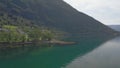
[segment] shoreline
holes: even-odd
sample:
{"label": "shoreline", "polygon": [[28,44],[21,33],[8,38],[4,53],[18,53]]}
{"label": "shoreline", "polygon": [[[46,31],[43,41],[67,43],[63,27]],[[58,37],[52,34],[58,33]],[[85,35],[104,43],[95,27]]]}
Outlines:
{"label": "shoreline", "polygon": [[10,42],[12,43],[8,42],[0,42],[0,46],[3,45],[19,45],[32,44],[52,44],[65,45],[69,45],[77,43],[75,42],[66,41],[56,40],[53,40],[49,41],[39,41],[31,42],[33,41],[25,42]]}
{"label": "shoreline", "polygon": [[54,44],[65,45],[69,45],[77,43],[75,42],[66,41],[56,40],[53,40],[49,41],[49,43]]}

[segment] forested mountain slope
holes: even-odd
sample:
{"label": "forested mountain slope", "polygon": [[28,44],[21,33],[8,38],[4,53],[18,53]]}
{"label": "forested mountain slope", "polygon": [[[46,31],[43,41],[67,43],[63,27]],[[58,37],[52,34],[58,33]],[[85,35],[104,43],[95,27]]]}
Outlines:
{"label": "forested mountain slope", "polygon": [[99,36],[106,35],[104,36],[112,35],[117,32],[106,26],[101,23],[93,18],[83,13],[79,12],[75,9],[66,3],[62,0],[0,0],[0,23],[1,25],[6,24],[18,25],[23,26],[23,25],[30,26],[45,26],[51,28],[53,28],[65,31],[65,32],[81,34],[97,35]]}

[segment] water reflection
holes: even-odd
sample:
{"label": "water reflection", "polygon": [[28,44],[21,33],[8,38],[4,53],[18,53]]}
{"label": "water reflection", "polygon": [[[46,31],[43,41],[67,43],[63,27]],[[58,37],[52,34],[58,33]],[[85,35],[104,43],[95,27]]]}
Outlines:
{"label": "water reflection", "polygon": [[[59,68],[63,67],[72,61],[77,57],[83,56],[84,55],[99,47],[102,44],[108,40],[109,39],[95,38],[86,38],[79,37],[75,38],[71,38],[67,40],[70,40],[78,42],[78,44],[67,46],[61,46],[57,45],[51,46],[52,45],[45,46],[41,46],[37,44],[32,44],[31,46],[25,45],[21,47],[15,48],[0,49],[0,67],[3,68]],[[70,67],[75,66],[73,65],[71,66],[71,63],[70,66]],[[69,64],[67,67],[69,68]],[[77,67],[72,67],[74,68],[75,68]],[[80,68],[79,66],[78,68]],[[36,45],[38,46],[35,46]]]}
{"label": "water reflection", "polygon": [[120,37],[117,37],[117,38],[110,40],[103,44],[99,47],[95,49],[91,52],[83,56],[80,56],[75,59],[64,68],[120,68],[120,53],[119,55],[120,51]]}
{"label": "water reflection", "polygon": [[0,44],[0,59],[3,60],[7,59],[6,60],[8,59],[12,59],[20,57],[27,55],[32,52],[39,50],[47,49],[52,47],[54,45],[44,44],[39,45],[37,44],[25,44],[21,45],[7,44]]}

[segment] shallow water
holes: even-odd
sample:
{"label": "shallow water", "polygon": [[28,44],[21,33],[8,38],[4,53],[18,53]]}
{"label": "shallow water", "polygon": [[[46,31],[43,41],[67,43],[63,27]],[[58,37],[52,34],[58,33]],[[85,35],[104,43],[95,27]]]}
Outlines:
{"label": "shallow water", "polygon": [[[120,64],[119,66],[120,60],[120,47],[119,42],[120,44],[120,39],[119,37],[111,40],[104,39],[92,38],[71,38],[68,40],[76,41],[77,43],[78,44],[70,45],[49,45],[41,46],[37,44],[34,44],[30,46],[27,45],[25,46],[14,48],[13,47],[9,48],[0,48],[0,68],[120,68]],[[36,45],[38,46],[35,46]]]}

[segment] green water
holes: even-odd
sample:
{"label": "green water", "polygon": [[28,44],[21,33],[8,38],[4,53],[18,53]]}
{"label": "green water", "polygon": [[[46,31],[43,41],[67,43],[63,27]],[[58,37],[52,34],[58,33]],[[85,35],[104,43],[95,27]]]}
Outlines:
{"label": "green water", "polygon": [[78,44],[70,45],[49,45],[41,46],[37,44],[29,45],[24,46],[15,48],[0,48],[0,68],[120,68],[120,64],[119,66],[120,60],[120,47],[119,45],[120,39],[118,38],[111,40],[106,39],[90,38],[69,38],[68,40],[76,41],[77,43]]}

